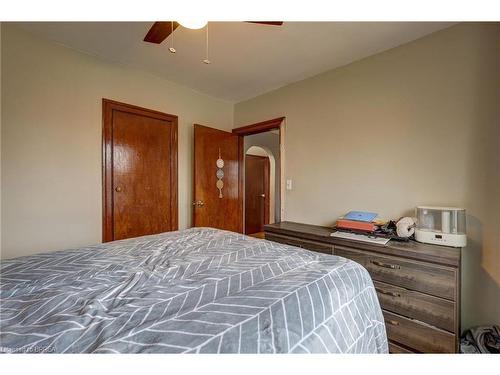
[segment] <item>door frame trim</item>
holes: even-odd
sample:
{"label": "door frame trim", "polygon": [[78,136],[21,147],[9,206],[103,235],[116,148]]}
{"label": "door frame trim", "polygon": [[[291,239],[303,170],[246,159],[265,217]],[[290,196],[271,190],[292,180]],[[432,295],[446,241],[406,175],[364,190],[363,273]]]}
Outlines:
{"label": "door frame trim", "polygon": [[264,132],[276,129],[279,129],[285,118],[284,116],[273,119],[260,122],[240,127],[232,129],[233,133],[241,136],[245,136]]}
{"label": "door frame trim", "polygon": [[113,241],[113,192],[112,169],[113,165],[112,150],[113,131],[112,127],[113,111],[116,110],[171,122],[172,126],[170,144],[171,148],[170,159],[170,202],[171,230],[178,230],[178,117],[173,115],[129,104],[123,103],[108,99],[103,98],[102,101],[102,241],[105,242]]}
{"label": "door frame trim", "polygon": [[[279,130],[279,139],[280,143],[279,147],[280,153],[280,220],[285,222],[285,188],[286,184],[285,177],[285,144],[286,122],[286,117],[283,116],[239,127],[232,130],[233,133],[240,136],[241,149],[240,154],[240,171],[244,170],[243,169],[244,157],[244,149],[243,140],[245,136],[266,132],[272,130]],[[242,227],[244,231],[245,226],[244,197],[243,198],[242,207],[243,211],[242,218]],[[243,173],[240,172],[240,185],[243,190]]]}

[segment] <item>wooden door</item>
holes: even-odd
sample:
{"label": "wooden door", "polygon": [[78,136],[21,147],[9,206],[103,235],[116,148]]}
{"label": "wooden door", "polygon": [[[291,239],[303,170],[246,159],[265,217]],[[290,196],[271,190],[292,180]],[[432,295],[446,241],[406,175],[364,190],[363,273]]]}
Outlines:
{"label": "wooden door", "polygon": [[[193,207],[193,227],[212,227],[241,233],[243,220],[242,213],[243,209],[242,190],[242,185],[240,177],[240,165],[242,161],[242,138],[234,134],[200,125],[194,125],[194,138]],[[218,169],[223,170],[218,174],[223,183],[222,197],[217,186],[218,177],[217,175]],[[217,163],[219,152],[224,164],[222,168],[218,168]]]}
{"label": "wooden door", "polygon": [[245,233],[250,234],[264,232],[264,225],[269,223],[270,175],[270,161],[268,157],[249,155],[245,155]]}
{"label": "wooden door", "polygon": [[178,229],[177,178],[177,116],[103,99],[103,198],[103,241],[110,241],[169,231]]}

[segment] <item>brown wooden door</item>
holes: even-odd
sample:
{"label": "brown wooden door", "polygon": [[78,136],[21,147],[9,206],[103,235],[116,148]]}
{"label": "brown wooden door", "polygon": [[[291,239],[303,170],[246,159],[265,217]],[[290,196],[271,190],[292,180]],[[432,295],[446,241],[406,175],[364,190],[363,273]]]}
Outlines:
{"label": "brown wooden door", "polygon": [[159,112],[103,99],[103,115],[104,119],[103,140],[104,181],[103,240],[110,241],[169,231],[178,229],[177,204],[177,117]]}
{"label": "brown wooden door", "polygon": [[[193,203],[193,227],[212,227],[241,233],[243,220],[242,215],[242,186],[240,182],[240,166],[242,159],[242,138],[234,134],[200,125],[194,125],[194,167],[193,182],[194,186]],[[222,168],[223,177],[221,179],[224,185],[222,189],[222,198],[217,187],[217,161],[220,149],[220,158],[225,162]]]}
{"label": "brown wooden door", "polygon": [[245,234],[252,234],[264,231],[264,225],[269,223],[269,203],[270,185],[269,181],[270,177],[270,162],[268,157],[249,155],[245,155]]}

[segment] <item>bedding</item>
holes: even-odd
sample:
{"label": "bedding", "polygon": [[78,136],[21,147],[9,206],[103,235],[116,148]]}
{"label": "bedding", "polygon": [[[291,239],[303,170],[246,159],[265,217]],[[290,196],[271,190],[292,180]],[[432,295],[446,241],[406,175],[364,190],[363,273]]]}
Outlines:
{"label": "bedding", "polygon": [[210,228],[192,228],[184,231],[172,232],[1,261],[0,351],[30,353],[359,353],[387,353],[388,347],[383,317],[371,278],[362,266],[344,258],[316,253],[290,246]]}

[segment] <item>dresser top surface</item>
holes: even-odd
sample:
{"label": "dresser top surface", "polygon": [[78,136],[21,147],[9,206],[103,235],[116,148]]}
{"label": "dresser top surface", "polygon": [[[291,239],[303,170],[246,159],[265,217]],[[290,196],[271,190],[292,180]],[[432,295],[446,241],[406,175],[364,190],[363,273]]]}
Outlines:
{"label": "dresser top surface", "polygon": [[390,255],[401,256],[419,260],[427,261],[449,266],[459,267],[461,259],[461,249],[450,247],[420,243],[415,241],[404,242],[391,240],[385,246],[377,244],[332,237],[330,233],[334,232],[334,228],[285,221],[274,224],[269,224],[265,226],[265,232],[293,236],[299,238],[329,243],[338,246],[349,246],[382,253]]}

